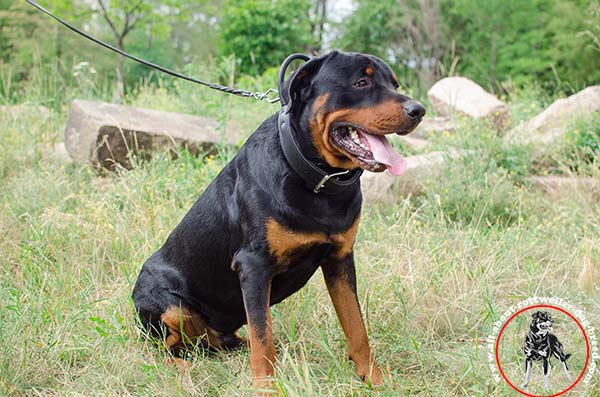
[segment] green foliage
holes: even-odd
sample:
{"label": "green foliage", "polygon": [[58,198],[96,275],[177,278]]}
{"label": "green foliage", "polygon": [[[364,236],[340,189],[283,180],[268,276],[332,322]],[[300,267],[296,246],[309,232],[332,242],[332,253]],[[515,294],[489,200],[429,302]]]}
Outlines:
{"label": "green foliage", "polygon": [[287,55],[294,52],[303,52],[311,42],[311,33],[308,15],[310,7],[310,0],[285,0],[281,1],[267,0],[230,0],[226,2],[224,13],[219,25],[220,31],[219,54],[223,56],[235,55],[240,61],[240,73],[260,74],[268,68],[280,64]]}
{"label": "green foliage", "polygon": [[[456,45],[456,52],[460,59],[457,68],[458,73],[471,77],[493,91],[498,90],[496,84],[511,79],[518,85],[539,80],[548,90],[579,88],[600,79],[600,70],[593,66],[600,64],[600,52],[592,50],[593,42],[579,33],[584,30],[589,13],[590,2],[585,0],[566,2],[554,0],[516,1],[502,0],[494,0],[483,2],[475,0],[455,0],[448,9],[449,23]],[[572,82],[572,87],[563,87],[561,81]]]}
{"label": "green foliage", "polygon": [[600,158],[600,114],[596,114],[589,120],[578,122],[566,135],[563,150],[567,157],[571,162],[581,160],[582,162],[590,164],[595,162],[598,163]]}
{"label": "green foliage", "polygon": [[357,10],[338,25],[340,35],[335,43],[343,49],[370,52],[382,57],[393,65],[403,85],[418,88],[421,97],[436,79],[455,73],[471,78],[493,92],[500,92],[536,82],[550,93],[575,91],[600,80],[600,24],[600,1],[580,0],[568,2],[553,0],[516,1],[508,0],[441,0],[437,1],[411,0],[399,2],[391,0],[357,0]]}

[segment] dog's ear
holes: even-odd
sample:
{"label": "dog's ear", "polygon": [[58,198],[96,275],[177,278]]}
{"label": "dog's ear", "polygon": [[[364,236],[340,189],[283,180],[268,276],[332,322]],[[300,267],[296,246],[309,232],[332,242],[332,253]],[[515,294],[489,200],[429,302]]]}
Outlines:
{"label": "dog's ear", "polygon": [[541,313],[543,312],[537,311],[532,314],[532,319],[536,320],[537,319],[541,317]]}
{"label": "dog's ear", "polygon": [[312,59],[305,63],[293,73],[291,77],[283,84],[281,96],[283,98],[288,98],[292,109],[299,102],[305,101],[310,95],[314,78],[316,76],[326,60],[337,53],[335,51],[324,56]]}

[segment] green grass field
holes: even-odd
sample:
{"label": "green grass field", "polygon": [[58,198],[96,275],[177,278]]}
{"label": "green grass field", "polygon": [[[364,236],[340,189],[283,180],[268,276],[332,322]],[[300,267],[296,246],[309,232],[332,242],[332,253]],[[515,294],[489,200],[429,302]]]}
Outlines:
{"label": "green grass field", "polygon": [[[524,177],[531,173],[557,173],[600,177],[597,163],[588,161],[600,130],[598,119],[591,124],[575,125],[568,139],[539,161],[532,158],[533,148],[508,147],[485,125],[464,122],[458,132],[433,138],[433,149],[468,148],[470,155],[450,163],[441,177],[426,181],[424,194],[394,204],[364,207],[356,248],[359,295],[373,348],[388,379],[384,388],[374,392],[360,382],[345,352],[345,341],[319,271],[303,290],[271,309],[278,355],[277,380],[283,396],[517,396],[507,384],[494,382],[488,365],[485,338],[506,308],[530,296],[559,296],[582,308],[600,333],[600,206],[596,196],[582,190],[565,191],[560,200],[552,200],[531,188]],[[139,337],[130,296],[140,265],[156,249],[234,152],[225,150],[212,158],[194,158],[183,152],[176,161],[161,155],[129,172],[100,176],[96,171],[64,163],[53,156],[50,149],[62,136],[71,94],[53,102],[45,92],[32,92],[20,102],[44,103],[54,109],[48,119],[27,112],[16,118],[0,114],[0,395],[13,396],[231,396],[252,394],[248,350],[210,355],[199,349],[193,352],[190,371],[181,371],[167,363],[167,355]],[[248,133],[278,107],[211,93],[195,88],[183,88],[177,96],[164,89],[144,89],[129,100],[131,104],[208,115],[240,124]],[[543,104],[532,95],[510,99],[513,121],[533,116]],[[579,384],[570,395],[600,396],[600,376],[597,372],[588,385]],[[535,366],[529,393],[543,393],[539,366]],[[573,371],[582,370],[580,358],[573,360]]]}

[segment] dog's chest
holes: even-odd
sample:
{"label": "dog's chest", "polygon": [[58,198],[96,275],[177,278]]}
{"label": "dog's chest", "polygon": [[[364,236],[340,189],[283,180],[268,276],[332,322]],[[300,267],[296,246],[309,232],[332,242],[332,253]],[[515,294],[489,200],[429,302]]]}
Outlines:
{"label": "dog's chest", "polygon": [[274,259],[277,273],[281,272],[300,264],[307,259],[311,260],[342,259],[352,252],[359,221],[358,217],[350,227],[345,230],[336,233],[295,231],[290,229],[270,217],[266,223],[266,238],[270,255]]}

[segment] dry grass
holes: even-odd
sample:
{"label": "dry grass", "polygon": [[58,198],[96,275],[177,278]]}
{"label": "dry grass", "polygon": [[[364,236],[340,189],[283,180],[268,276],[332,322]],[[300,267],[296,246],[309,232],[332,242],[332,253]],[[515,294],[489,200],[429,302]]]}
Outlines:
{"label": "dry grass", "polygon": [[[510,305],[532,295],[559,295],[585,310],[591,322],[600,327],[600,290],[598,248],[600,241],[600,208],[597,199],[585,192],[566,192],[560,201],[551,201],[522,185],[519,173],[498,165],[509,156],[497,150],[498,140],[472,127],[436,143],[463,146],[479,133],[479,154],[451,163],[443,177],[428,183],[425,195],[392,205],[365,207],[356,249],[360,299],[374,349],[389,380],[377,394],[361,383],[347,359],[343,335],[319,273],[298,293],[272,309],[278,356],[278,382],[285,396],[366,396],[433,395],[496,396],[515,395],[506,385],[494,383],[488,368],[486,346],[481,343],[503,311]],[[31,114],[16,119],[0,116],[0,356],[0,394],[15,396],[188,396],[233,396],[250,394],[250,371],[247,351],[209,355],[201,350],[194,351],[190,371],[180,371],[166,363],[166,355],[139,337],[135,324],[130,295],[140,265],[163,241],[202,190],[232,154],[225,152],[213,159],[195,159],[185,154],[175,161],[162,156],[120,176],[98,177],[93,170],[66,165],[49,155],[48,148],[61,138],[66,113],[62,110],[44,121]],[[236,100],[226,105],[213,99],[214,112],[222,110],[227,118],[244,125],[255,125],[274,108]],[[587,388],[580,384],[572,395],[600,395],[600,378],[597,374]],[[515,149],[518,157],[512,164],[527,163],[526,154]],[[148,106],[148,96],[140,96]]]}

